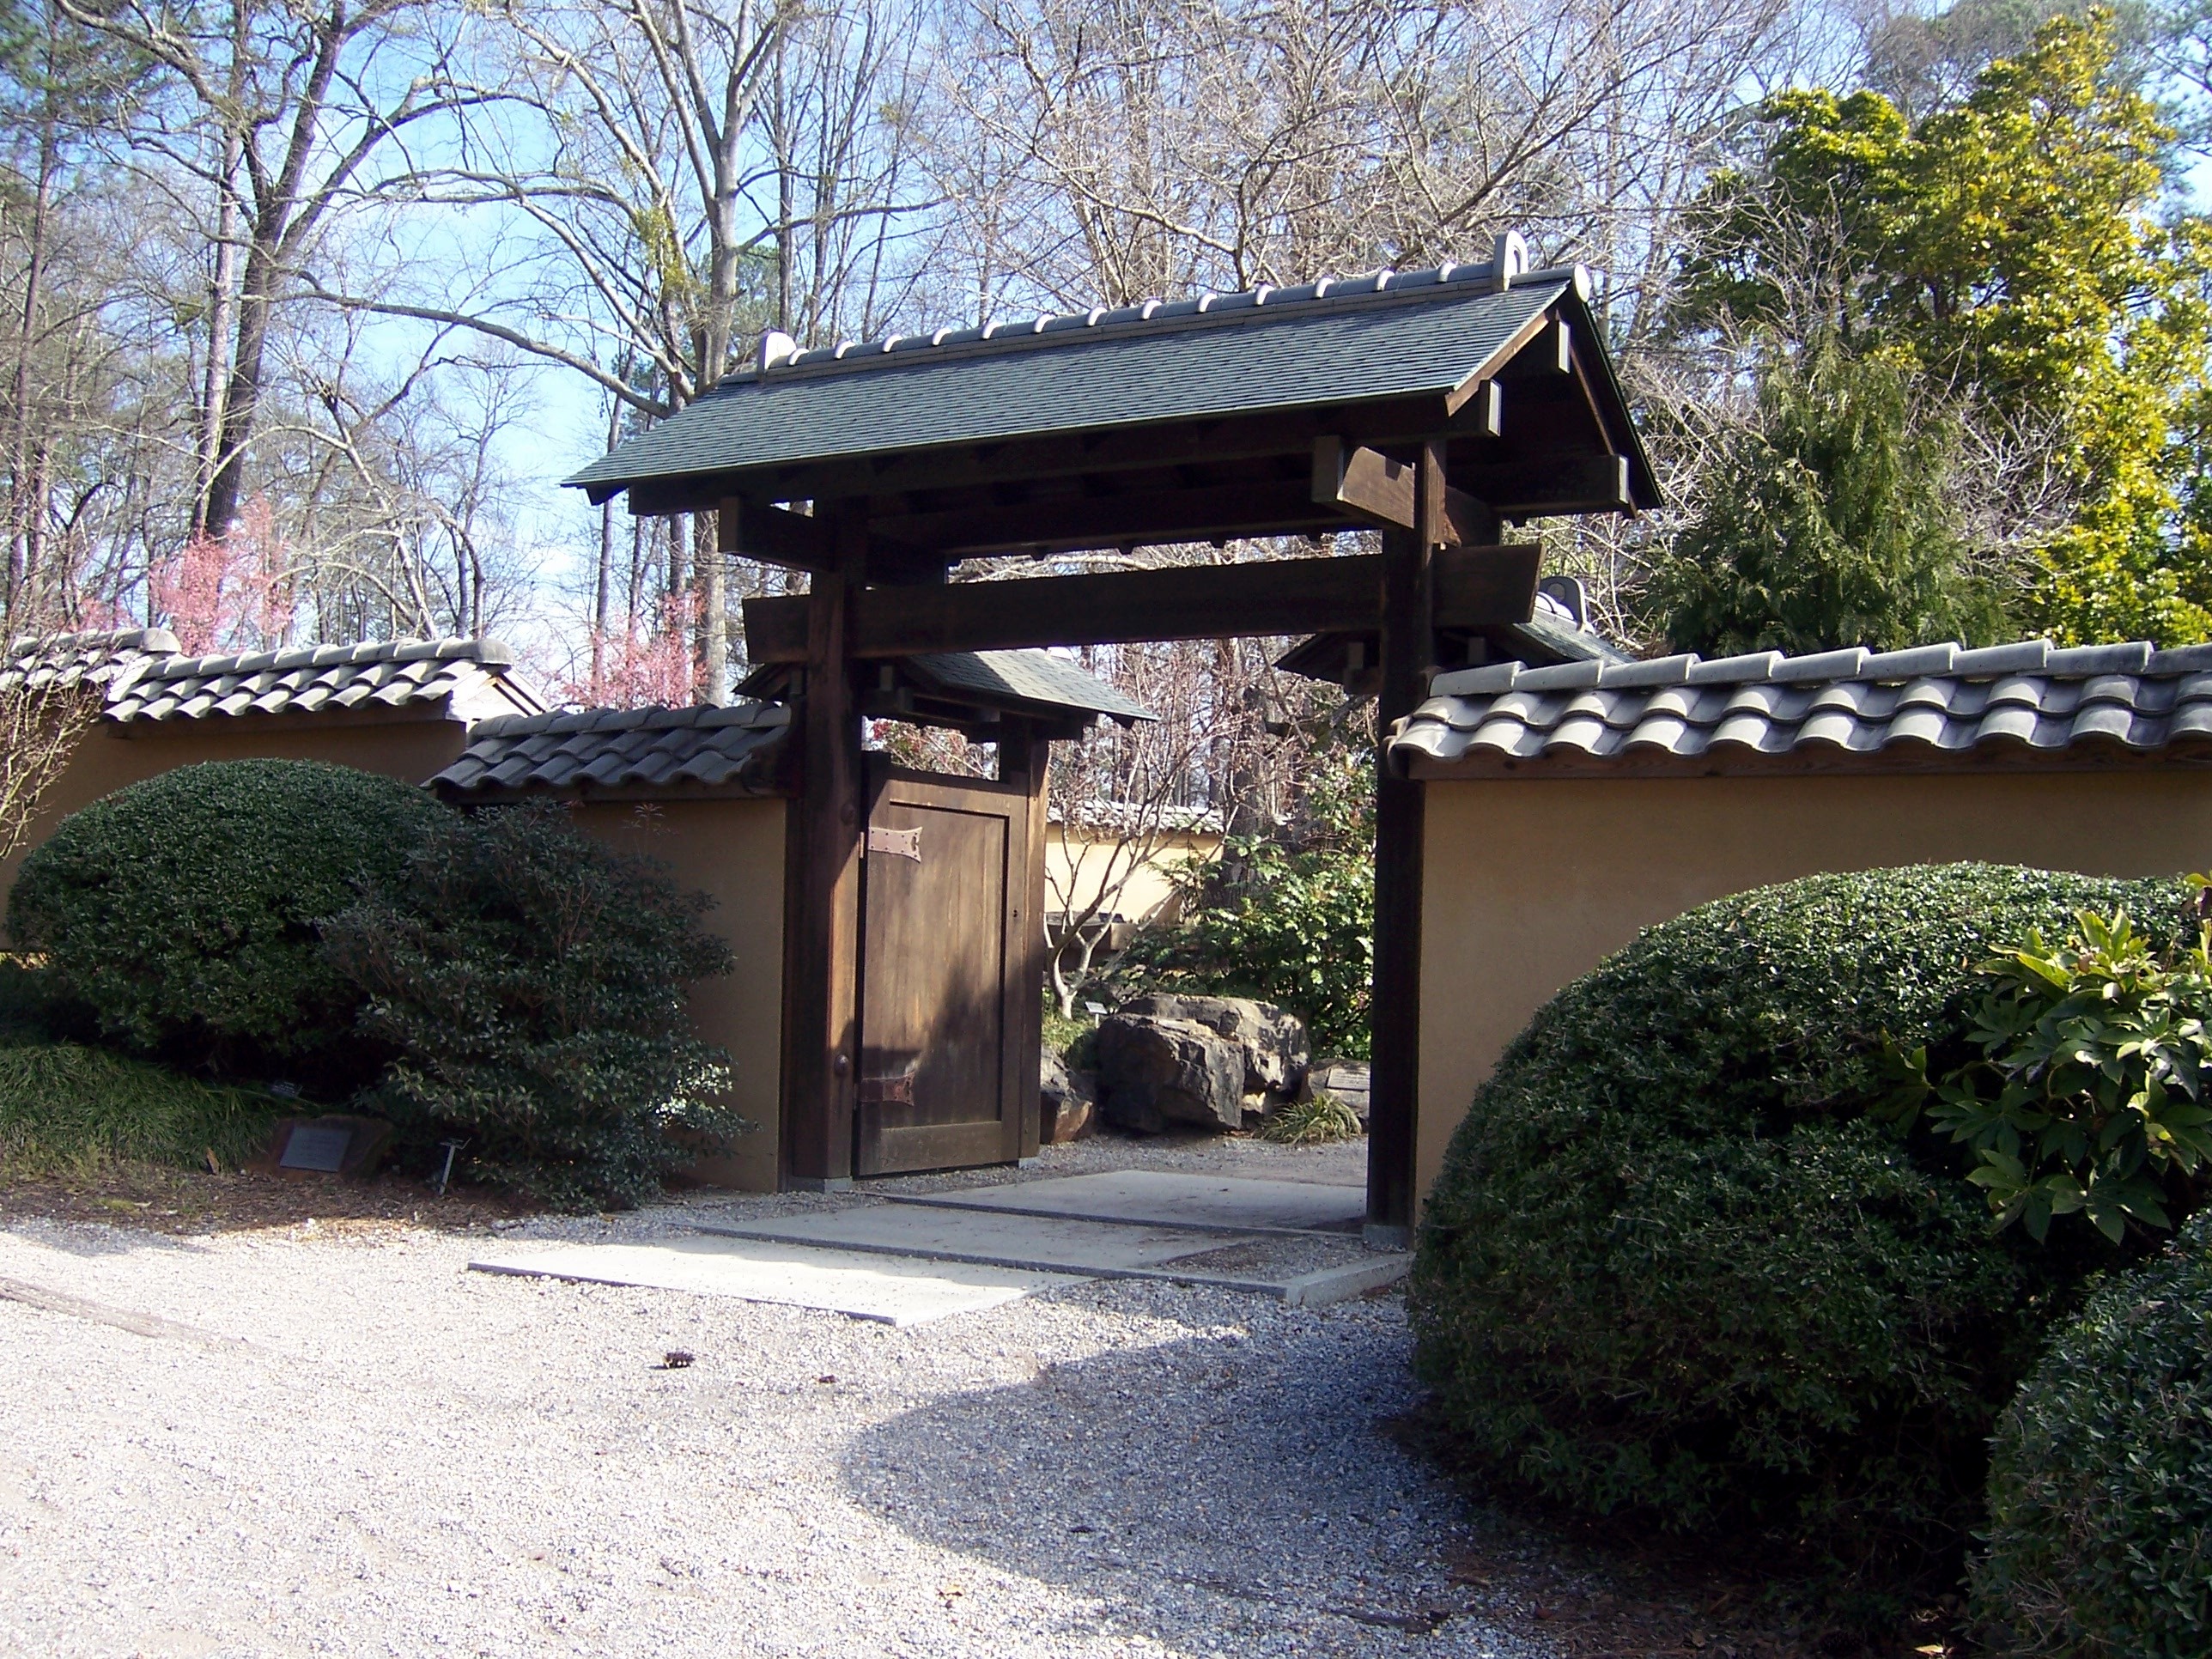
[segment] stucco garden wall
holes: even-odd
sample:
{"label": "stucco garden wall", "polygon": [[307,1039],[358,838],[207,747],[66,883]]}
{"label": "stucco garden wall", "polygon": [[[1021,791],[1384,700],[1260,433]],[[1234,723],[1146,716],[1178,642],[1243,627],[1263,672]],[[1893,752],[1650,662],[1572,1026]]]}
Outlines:
{"label": "stucco garden wall", "polygon": [[1820,776],[1431,781],[1426,786],[1418,1192],[1430,1189],[1453,1133],[1503,1048],[1542,1001],[1646,927],[1713,898],[1806,874],[1972,859],[2120,876],[2174,874],[2212,866],[2212,770],[2170,768],[2099,771]]}
{"label": "stucco garden wall", "polygon": [[587,802],[573,808],[577,824],[623,851],[647,855],[669,866],[680,886],[705,891],[717,902],[702,925],[727,940],[738,962],[734,974],[695,985],[690,1003],[694,1025],[701,1038],[725,1048],[736,1062],[732,1104],[758,1128],[738,1140],[729,1156],[702,1159],[688,1173],[703,1184],[753,1191],[775,1191],[780,1172],[781,1057],[786,825],[789,804],[781,798],[679,799],[645,805],[622,801]]}

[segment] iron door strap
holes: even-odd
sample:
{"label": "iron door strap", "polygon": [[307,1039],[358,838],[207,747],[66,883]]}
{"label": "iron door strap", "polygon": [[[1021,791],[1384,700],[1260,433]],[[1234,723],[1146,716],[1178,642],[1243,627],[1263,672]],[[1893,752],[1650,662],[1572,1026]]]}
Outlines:
{"label": "iron door strap", "polygon": [[905,857],[919,863],[921,859],[920,827],[902,830],[872,826],[867,832],[867,851]]}
{"label": "iron door strap", "polygon": [[914,1103],[914,1074],[909,1073],[895,1076],[863,1078],[856,1086],[859,1103],[868,1104],[899,1104],[910,1105]]}

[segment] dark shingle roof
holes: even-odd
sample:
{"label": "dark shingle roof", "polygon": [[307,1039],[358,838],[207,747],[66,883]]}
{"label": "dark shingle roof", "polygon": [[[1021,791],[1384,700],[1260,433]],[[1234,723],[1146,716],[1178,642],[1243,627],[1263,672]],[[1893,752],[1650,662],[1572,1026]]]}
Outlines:
{"label": "dark shingle roof", "polygon": [[919,684],[953,696],[972,696],[994,705],[1032,706],[1105,716],[1126,723],[1155,719],[1151,711],[1070,660],[1043,650],[1027,649],[926,654],[902,659],[902,665]]}
{"label": "dark shingle roof", "polygon": [[1811,765],[1834,770],[2017,763],[2086,765],[2146,757],[2212,762],[2212,645],[2160,651],[2145,642],[2062,649],[2033,641],[1973,651],[1948,644],[1881,653],[1856,649],[1791,659],[1774,652],[1706,662],[1692,654],[1627,664],[1583,661],[1533,669],[1511,663],[1437,676],[1431,697],[1401,724],[1389,747],[1394,765],[1455,776],[1588,775],[1644,770],[1694,775]]}
{"label": "dark shingle roof", "polygon": [[1364,277],[1055,317],[799,353],[757,371],[732,377],[670,419],[630,439],[567,481],[600,498],[633,483],[942,445],[1278,409],[1321,406],[1453,390],[1486,372],[1520,329],[1588,281],[1579,270],[1528,273],[1504,286],[1488,263]]}
{"label": "dark shingle roof", "polygon": [[745,702],[729,707],[592,710],[489,720],[472,728],[464,753],[431,781],[442,794],[459,799],[487,799],[537,792],[561,793],[694,787],[742,794],[775,793],[775,760],[788,729],[789,710],[772,703]]}
{"label": "dark shingle roof", "polygon": [[27,684],[33,690],[74,687],[88,682],[106,686],[140,667],[149,657],[164,657],[179,650],[179,640],[166,629],[118,629],[22,636],[11,643],[5,665],[0,666],[0,690]]}
{"label": "dark shingle roof", "polygon": [[172,655],[145,659],[115,681],[108,696],[106,716],[118,722],[185,720],[223,716],[311,713],[356,708],[394,708],[444,702],[458,720],[543,708],[543,702],[509,674],[513,655],[495,641],[465,639],[401,641],[202,657]]}

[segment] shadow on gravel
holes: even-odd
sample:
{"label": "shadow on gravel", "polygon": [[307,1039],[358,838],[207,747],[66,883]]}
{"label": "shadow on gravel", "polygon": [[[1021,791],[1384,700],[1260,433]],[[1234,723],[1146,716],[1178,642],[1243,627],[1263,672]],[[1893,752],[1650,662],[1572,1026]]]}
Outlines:
{"label": "shadow on gravel", "polygon": [[1381,1432],[1377,1420],[1405,1409],[1414,1393],[1401,1344],[1367,1325],[1304,1320],[1248,1340],[1204,1335],[1044,1369],[1032,1382],[975,1391],[910,1412],[857,1436],[844,1460],[843,1479],[856,1500],[914,1536],[1100,1599],[1115,1624],[1179,1647],[1291,1652],[1395,1651],[1403,1635],[1424,1635],[1423,1653],[1491,1650],[1526,1651],[1476,1627],[1467,1591],[1449,1583],[1436,1562],[1455,1528],[1458,1504]]}

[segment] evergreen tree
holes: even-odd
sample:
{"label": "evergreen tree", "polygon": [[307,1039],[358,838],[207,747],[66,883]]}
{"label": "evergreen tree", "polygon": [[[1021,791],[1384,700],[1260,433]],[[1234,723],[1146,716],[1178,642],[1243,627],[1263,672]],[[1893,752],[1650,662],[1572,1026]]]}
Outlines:
{"label": "evergreen tree", "polygon": [[1956,420],[1917,410],[1913,373],[1891,356],[1851,355],[1830,334],[1803,348],[1772,355],[1760,379],[1758,415],[1728,443],[1700,506],[1656,572],[1650,592],[1650,618],[1672,648],[1716,656],[1774,648],[1797,654],[1856,645],[1887,649],[1947,639],[1987,643],[2008,631],[1993,584],[1972,574],[1950,489],[1959,463]]}

